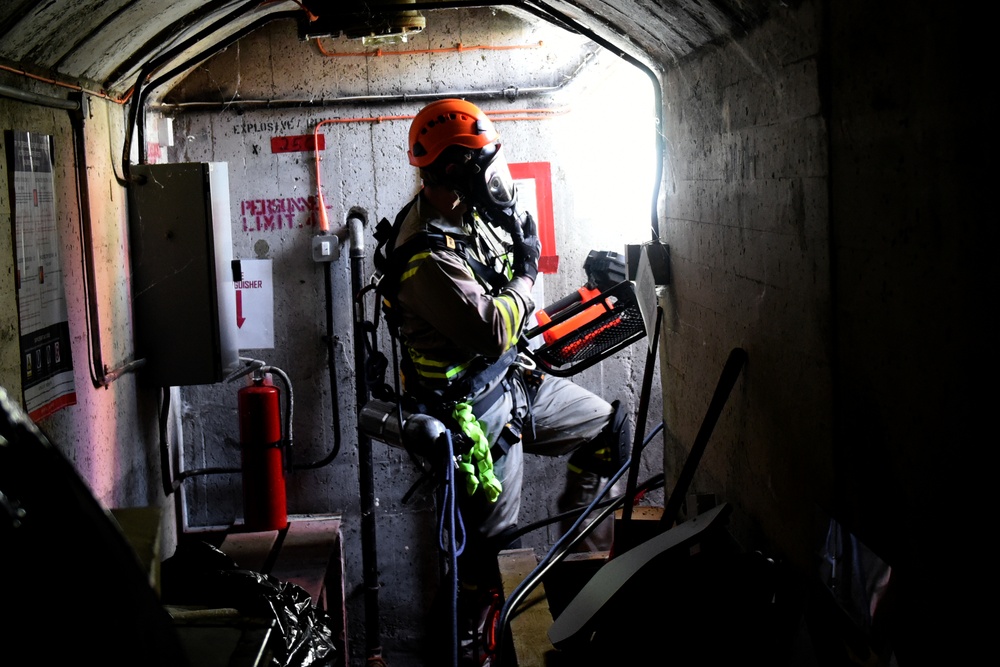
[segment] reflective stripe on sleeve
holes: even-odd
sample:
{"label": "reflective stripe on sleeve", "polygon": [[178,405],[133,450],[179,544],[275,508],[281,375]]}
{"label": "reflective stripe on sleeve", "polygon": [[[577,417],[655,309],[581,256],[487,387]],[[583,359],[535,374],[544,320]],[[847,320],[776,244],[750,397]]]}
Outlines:
{"label": "reflective stripe on sleeve", "polygon": [[427,251],[419,252],[413,255],[406,264],[406,268],[401,274],[400,283],[413,276],[419,267],[421,261],[431,255],[431,251]]}
{"label": "reflective stripe on sleeve", "polygon": [[500,312],[504,322],[504,329],[507,341],[504,349],[508,349],[517,343],[522,317],[519,301],[509,294],[504,294],[494,298],[494,302],[496,309]]}

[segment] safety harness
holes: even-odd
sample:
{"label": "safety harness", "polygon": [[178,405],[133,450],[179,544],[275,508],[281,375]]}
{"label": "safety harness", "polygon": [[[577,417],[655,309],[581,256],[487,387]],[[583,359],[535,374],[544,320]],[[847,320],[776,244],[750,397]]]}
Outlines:
{"label": "safety harness", "polygon": [[[415,197],[397,215],[392,224],[385,217],[377,224],[374,234],[377,245],[373,260],[376,272],[369,289],[374,289],[381,305],[375,309],[375,321],[369,324],[367,380],[373,395],[382,399],[408,403],[411,410],[433,414],[462,436],[457,453],[459,470],[464,474],[466,491],[471,495],[481,488],[490,502],[494,502],[503,488],[493,469],[494,460],[505,454],[510,445],[520,438],[520,424],[508,424],[494,446],[490,445],[479,418],[509,389],[508,371],[517,359],[518,349],[516,344],[495,360],[475,359],[475,367],[464,368],[465,374],[442,391],[424,388],[409,354],[398,356],[397,347],[401,342],[399,313],[395,308],[399,287],[413,259],[423,253],[445,250],[458,254],[468,265],[479,281],[498,292],[508,281],[504,275],[479,260],[468,251],[473,238],[447,233],[433,228],[422,230],[396,248],[396,242],[403,222],[416,202]],[[392,339],[394,359],[407,383],[405,395],[400,389],[398,375],[394,389],[384,382],[388,361],[378,350],[374,342],[378,325],[377,318],[381,311]],[[469,402],[470,397],[477,397],[474,404]],[[492,385],[485,395],[479,394]]]}

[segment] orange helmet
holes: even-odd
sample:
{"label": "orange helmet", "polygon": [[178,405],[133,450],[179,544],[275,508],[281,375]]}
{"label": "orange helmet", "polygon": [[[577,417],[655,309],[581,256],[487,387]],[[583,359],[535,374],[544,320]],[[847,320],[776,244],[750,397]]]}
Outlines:
{"label": "orange helmet", "polygon": [[409,132],[409,147],[408,154],[410,164],[422,168],[431,165],[448,146],[462,146],[473,150],[477,150],[497,141],[499,136],[492,122],[481,109],[469,102],[459,99],[444,99],[430,103],[417,114],[412,123]]}

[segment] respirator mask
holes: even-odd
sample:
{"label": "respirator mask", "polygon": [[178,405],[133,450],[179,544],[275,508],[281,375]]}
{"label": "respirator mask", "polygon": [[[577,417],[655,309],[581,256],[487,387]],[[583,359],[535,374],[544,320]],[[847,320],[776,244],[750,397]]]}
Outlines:
{"label": "respirator mask", "polygon": [[481,184],[478,198],[490,209],[503,211],[513,208],[516,204],[516,187],[507,162],[500,144],[493,144],[480,150],[479,156],[477,161],[480,165],[482,176],[479,180]]}
{"label": "respirator mask", "polygon": [[450,185],[464,199],[477,210],[484,220],[494,226],[512,232],[517,222],[517,190],[501,145],[494,143],[474,151],[465,151],[465,161],[453,162],[447,172]]}

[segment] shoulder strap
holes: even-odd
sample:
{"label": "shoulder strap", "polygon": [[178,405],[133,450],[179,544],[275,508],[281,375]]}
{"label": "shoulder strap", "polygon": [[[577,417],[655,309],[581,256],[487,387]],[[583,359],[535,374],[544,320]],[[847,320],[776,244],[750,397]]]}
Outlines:
{"label": "shoulder strap", "polygon": [[416,196],[405,206],[399,212],[391,224],[384,216],[377,225],[373,235],[377,243],[373,259],[376,270],[383,275],[390,269],[389,262],[392,255],[398,234],[403,221],[416,202]]}
{"label": "shoulder strap", "polygon": [[505,286],[509,281],[504,275],[493,268],[481,262],[470,254],[465,259],[477,276],[492,288],[493,292],[497,292]]}
{"label": "shoulder strap", "polygon": [[449,250],[457,252],[469,265],[476,276],[495,291],[502,289],[508,283],[507,276],[480,261],[467,250],[467,239],[437,231],[422,231],[397,248],[395,244],[403,221],[418,199],[414,197],[397,215],[391,224],[385,217],[377,224],[373,237],[378,241],[373,260],[374,265],[379,274],[378,279],[379,289],[383,296],[388,292],[394,292],[398,282],[398,274],[402,267],[416,253],[425,250]]}

